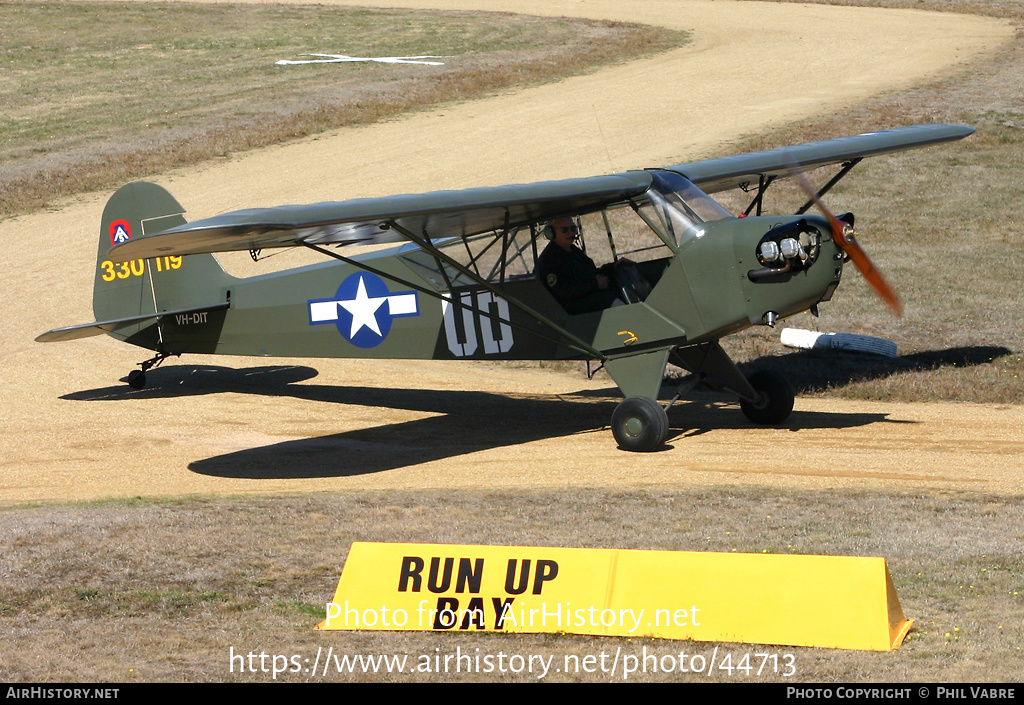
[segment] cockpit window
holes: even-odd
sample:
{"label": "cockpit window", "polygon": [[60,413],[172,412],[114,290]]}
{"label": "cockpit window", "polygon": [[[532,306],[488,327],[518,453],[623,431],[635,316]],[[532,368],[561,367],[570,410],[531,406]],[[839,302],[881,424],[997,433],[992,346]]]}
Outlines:
{"label": "cockpit window", "polygon": [[676,173],[668,171],[652,171],[652,185],[648,193],[654,213],[670,238],[674,242],[681,248],[693,240],[702,237],[705,231],[702,224],[726,218],[731,218],[732,214],[684,177]]}

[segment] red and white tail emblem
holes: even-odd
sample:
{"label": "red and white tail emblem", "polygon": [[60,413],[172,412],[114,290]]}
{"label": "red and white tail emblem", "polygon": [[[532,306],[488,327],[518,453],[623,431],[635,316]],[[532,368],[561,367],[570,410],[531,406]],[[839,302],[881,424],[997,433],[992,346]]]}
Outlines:
{"label": "red and white tail emblem", "polygon": [[112,222],[109,227],[111,246],[115,246],[131,240],[131,232],[129,223],[125,220],[118,220]]}

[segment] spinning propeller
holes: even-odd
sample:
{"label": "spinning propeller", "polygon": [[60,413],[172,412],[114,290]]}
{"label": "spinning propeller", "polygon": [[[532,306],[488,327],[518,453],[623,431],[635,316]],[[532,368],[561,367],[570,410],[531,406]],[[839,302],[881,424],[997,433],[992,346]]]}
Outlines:
{"label": "spinning propeller", "polygon": [[790,165],[790,171],[831,225],[834,242],[855,265],[881,300],[889,306],[897,317],[902,314],[902,305],[896,294],[856,240],[852,225],[839,220],[823,203],[804,175],[803,171],[795,165]]}

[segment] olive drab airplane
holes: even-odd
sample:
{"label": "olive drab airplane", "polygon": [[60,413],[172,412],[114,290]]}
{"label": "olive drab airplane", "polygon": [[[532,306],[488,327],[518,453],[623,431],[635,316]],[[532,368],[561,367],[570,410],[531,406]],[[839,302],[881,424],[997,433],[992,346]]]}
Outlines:
{"label": "olive drab airplane", "polygon": [[[36,338],[41,342],[69,340],[103,333],[156,353],[127,377],[132,388],[144,387],[146,371],[170,357],[188,353],[257,356],[496,360],[587,360],[605,368],[625,397],[612,413],[611,428],[620,448],[647,452],[663,446],[670,430],[666,407],[657,401],[668,362],[690,371],[694,379],[736,394],[746,418],[757,424],[780,424],[792,410],[794,393],[785,378],[764,370],[745,378],[720,346],[718,339],[754,325],[769,325],[830,300],[840,281],[844,263],[851,260],[879,295],[898,314],[899,300],[853,238],[853,215],[833,216],[819,199],[865,157],[963,139],[975,131],[968,126],[928,124],[863,134],[784,148],[604,176],[493,187],[242,210],[188,223],[178,202],[160,186],[139,181],[122,187],[107,202],[101,225],[93,298],[96,322],[53,330]],[[305,247],[324,255],[322,263],[246,278],[227,275],[211,253],[249,250],[255,259],[263,249]],[[809,192],[809,201],[792,216],[764,215],[763,196],[775,179],[796,176]],[[707,195],[740,188],[751,200],[737,218]],[[573,268],[545,270],[545,251],[558,246],[575,257]],[[803,172],[830,165],[836,172],[817,192],[807,185]],[[591,255],[610,262],[599,270],[572,240],[578,238]],[[566,249],[555,241],[554,224],[570,238]],[[589,306],[576,306],[575,294],[590,296]],[[591,278],[566,288],[566,277]],[[815,204],[824,215],[808,213]]]}

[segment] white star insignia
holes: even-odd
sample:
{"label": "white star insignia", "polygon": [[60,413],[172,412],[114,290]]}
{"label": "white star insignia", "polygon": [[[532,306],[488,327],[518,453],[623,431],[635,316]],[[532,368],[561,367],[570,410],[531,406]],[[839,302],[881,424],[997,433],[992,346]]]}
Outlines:
{"label": "white star insignia", "polygon": [[338,301],[339,305],[353,315],[349,337],[353,337],[364,327],[369,328],[379,336],[383,338],[376,316],[376,312],[383,303],[388,300],[388,297],[369,297],[366,291],[363,278],[360,276],[356,297],[347,301]]}

